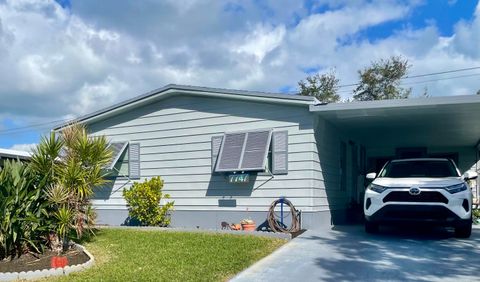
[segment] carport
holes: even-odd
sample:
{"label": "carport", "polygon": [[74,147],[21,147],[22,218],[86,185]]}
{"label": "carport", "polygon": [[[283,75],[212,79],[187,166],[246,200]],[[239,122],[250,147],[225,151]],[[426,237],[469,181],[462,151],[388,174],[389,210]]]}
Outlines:
{"label": "carport", "polygon": [[[468,170],[480,171],[479,155],[480,145],[480,95],[416,98],[396,100],[370,101],[314,105],[309,108],[317,117],[317,126],[324,126],[322,132],[333,136],[328,143],[338,142],[338,161],[340,168],[340,186],[345,186],[343,190],[347,192],[347,201],[353,199],[360,201],[364,190],[364,175],[369,172],[378,172],[387,160],[395,158],[426,157],[443,157],[450,158],[456,161],[462,173]],[[474,187],[474,194],[478,199],[478,183],[472,183]]]}

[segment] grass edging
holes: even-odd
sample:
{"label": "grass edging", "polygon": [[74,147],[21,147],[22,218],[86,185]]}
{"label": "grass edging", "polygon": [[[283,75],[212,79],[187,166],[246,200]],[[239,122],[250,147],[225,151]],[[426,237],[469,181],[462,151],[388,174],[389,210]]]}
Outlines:
{"label": "grass edging", "polygon": [[53,268],[37,270],[33,271],[9,272],[0,272],[0,281],[30,280],[58,276],[65,276],[71,273],[85,270],[93,266],[95,261],[93,255],[89,252],[88,252],[84,246],[77,244],[74,245],[81,250],[89,257],[88,261],[82,264],[73,265],[69,265],[62,268]]}

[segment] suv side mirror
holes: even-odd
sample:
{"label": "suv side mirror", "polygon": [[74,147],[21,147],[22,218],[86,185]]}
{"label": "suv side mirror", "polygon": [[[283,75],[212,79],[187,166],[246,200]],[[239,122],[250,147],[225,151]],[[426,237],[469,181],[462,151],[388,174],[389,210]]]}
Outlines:
{"label": "suv side mirror", "polygon": [[476,172],[472,171],[466,171],[463,176],[464,180],[472,180],[477,178],[478,176],[478,174]]}
{"label": "suv side mirror", "polygon": [[366,179],[372,180],[376,178],[376,176],[377,176],[375,172],[371,172],[373,173],[369,173],[366,175]]}

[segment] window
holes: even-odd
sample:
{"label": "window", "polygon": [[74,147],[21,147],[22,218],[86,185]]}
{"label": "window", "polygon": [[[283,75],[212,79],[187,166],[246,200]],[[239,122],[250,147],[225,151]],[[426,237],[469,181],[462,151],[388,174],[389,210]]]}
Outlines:
{"label": "window", "polygon": [[111,162],[104,167],[109,171],[108,179],[114,179],[118,177],[126,177],[132,179],[140,179],[140,143],[116,142],[112,142],[110,145],[111,150],[113,151],[112,158]]}
{"label": "window", "polygon": [[129,162],[128,153],[128,147],[127,150],[123,151],[120,156],[117,162],[116,162],[111,170],[112,172],[115,176],[126,177],[129,175],[129,165],[128,160]]}
{"label": "window", "polygon": [[111,170],[112,169],[113,169],[116,164],[123,155],[126,150],[127,146],[128,146],[128,142],[112,142],[111,144],[110,142],[109,148],[112,152],[112,157],[111,162],[106,165],[106,168]]}
{"label": "window", "polygon": [[256,171],[263,171],[265,168],[266,159],[271,139],[271,130],[264,130],[262,131],[257,131],[233,133],[226,133],[223,138],[216,166],[216,172]]}
{"label": "window", "polygon": [[381,177],[402,178],[429,177],[435,178],[452,177],[457,177],[459,176],[455,167],[451,161],[445,160],[415,160],[413,161],[394,161],[387,164],[383,170],[380,175]]}
{"label": "window", "polygon": [[258,131],[226,133],[222,136],[216,136],[212,137],[212,150],[211,154],[212,160],[212,172],[216,172],[263,171],[268,170],[275,174],[286,174],[288,171],[288,131],[258,130]]}

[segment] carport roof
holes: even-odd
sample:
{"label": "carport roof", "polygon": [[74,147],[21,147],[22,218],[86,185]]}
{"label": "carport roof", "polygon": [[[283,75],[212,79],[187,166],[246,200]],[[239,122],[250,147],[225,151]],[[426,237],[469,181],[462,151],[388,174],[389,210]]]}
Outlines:
{"label": "carport roof", "polygon": [[385,142],[394,142],[399,146],[475,146],[480,138],[480,95],[471,95],[469,96],[456,96],[402,99],[394,100],[370,101],[314,105],[310,106],[310,111],[329,121],[349,134],[355,136],[371,145],[381,145]]}

